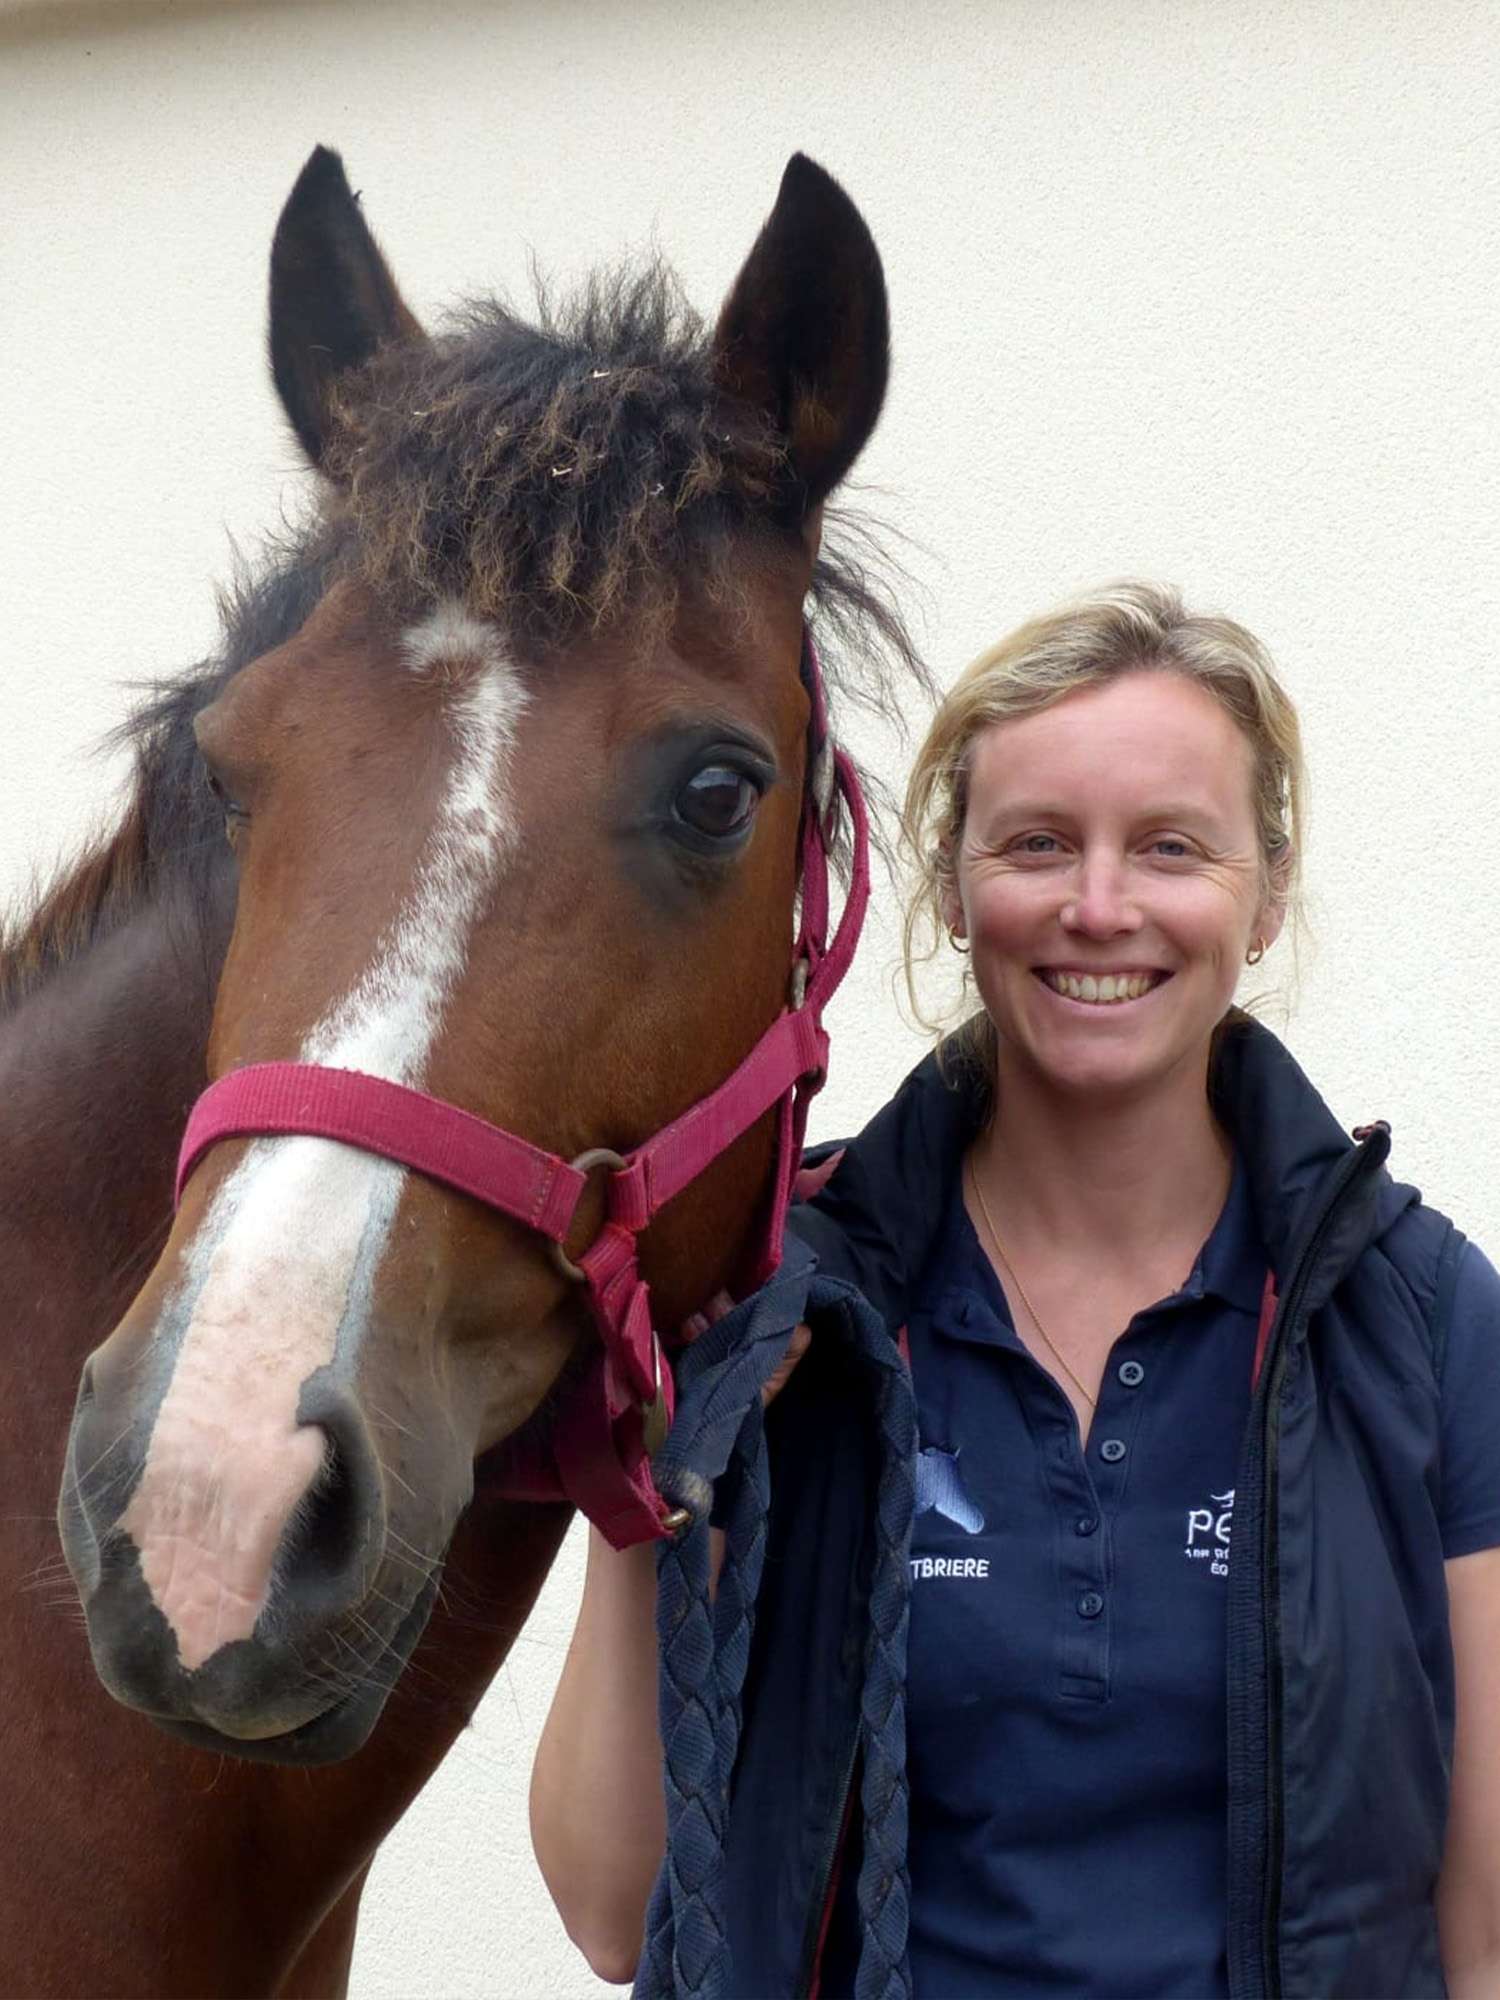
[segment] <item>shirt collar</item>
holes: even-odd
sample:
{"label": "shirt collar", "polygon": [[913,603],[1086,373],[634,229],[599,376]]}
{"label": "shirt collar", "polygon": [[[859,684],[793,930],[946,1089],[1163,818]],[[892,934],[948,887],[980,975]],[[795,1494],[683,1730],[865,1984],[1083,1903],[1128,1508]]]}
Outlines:
{"label": "shirt collar", "polygon": [[[956,1194],[954,1210],[939,1242],[934,1279],[915,1316],[928,1316],[941,1331],[961,1340],[1009,1345],[1016,1340],[1004,1293],[964,1209],[961,1194]],[[1247,1173],[1236,1153],[1227,1199],[1182,1288],[1170,1298],[1176,1304],[1214,1298],[1253,1315],[1260,1312],[1267,1271],[1266,1253],[1260,1245]]]}
{"label": "shirt collar", "polygon": [[1266,1252],[1259,1239],[1248,1174],[1237,1151],[1234,1157],[1231,1182],[1225,1204],[1190,1273],[1181,1295],[1197,1298],[1211,1295],[1250,1313],[1259,1313],[1268,1268]]}

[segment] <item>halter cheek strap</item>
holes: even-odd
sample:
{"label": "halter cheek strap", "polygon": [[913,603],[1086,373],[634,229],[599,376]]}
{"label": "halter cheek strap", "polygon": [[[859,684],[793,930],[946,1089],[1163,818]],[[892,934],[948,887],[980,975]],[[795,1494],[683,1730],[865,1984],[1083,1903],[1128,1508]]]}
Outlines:
{"label": "halter cheek strap", "polygon": [[[651,1476],[650,1459],[671,1423],[674,1389],[639,1268],[638,1238],[658,1212],[769,1111],[779,1106],[775,1175],[752,1282],[760,1284],[778,1265],[810,1103],[825,1078],[828,1048],[821,1015],[852,960],[869,895],[868,819],[853,765],[829,740],[816,651],[806,636],[803,667],[812,702],[811,741],[817,746],[801,825],[801,919],[792,973],[792,1001],[730,1076],[663,1130],[624,1156],[597,1148],[570,1162],[443,1100],[381,1078],[319,1065],[274,1062],[235,1070],[208,1087],[192,1110],[177,1165],[177,1199],[202,1156],[223,1138],[301,1135],[327,1138],[391,1159],[488,1206],[547,1239],[564,1274],[585,1285],[603,1349],[591,1372],[543,1435],[524,1432],[509,1444],[500,1491],[515,1498],[573,1500],[617,1548],[659,1537],[674,1524]],[[851,881],[838,931],[829,940],[829,828],[836,794],[848,809],[854,841]],[[605,1216],[593,1243],[573,1261],[562,1252],[585,1192],[594,1173],[604,1174]]]}

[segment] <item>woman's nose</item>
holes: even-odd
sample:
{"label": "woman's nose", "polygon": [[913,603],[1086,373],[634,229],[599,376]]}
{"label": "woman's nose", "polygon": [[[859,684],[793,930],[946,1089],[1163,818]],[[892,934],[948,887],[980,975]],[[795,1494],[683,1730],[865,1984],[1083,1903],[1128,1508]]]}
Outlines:
{"label": "woman's nose", "polygon": [[1060,915],[1064,928],[1090,938],[1106,939],[1138,930],[1143,919],[1131,890],[1123,857],[1110,855],[1084,856],[1071,894]]}

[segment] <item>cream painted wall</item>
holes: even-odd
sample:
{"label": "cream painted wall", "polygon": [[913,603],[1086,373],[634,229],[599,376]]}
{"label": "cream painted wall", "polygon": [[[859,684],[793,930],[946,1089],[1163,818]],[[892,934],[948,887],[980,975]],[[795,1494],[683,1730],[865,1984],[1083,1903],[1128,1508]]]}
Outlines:
{"label": "cream painted wall", "polygon": [[[1390,1118],[1399,1168],[1495,1247],[1500,1013],[1500,423],[1497,418],[1500,22],[1483,0],[990,0],[691,6],[675,0],[414,4],[9,5],[0,6],[4,490],[0,892],[12,897],[108,807],[114,767],[88,748],[129,705],[129,681],[195,658],[215,630],[210,584],[301,489],[261,364],[263,264],[276,209],[314,141],[339,144],[412,302],[429,315],[465,287],[524,288],[531,249],[563,276],[656,236],[703,305],[715,304],[771,200],[786,153],[802,146],[842,176],[877,232],[891,284],[898,359],[887,416],[861,474],[902,530],[929,653],[945,678],[985,641],[1077,585],[1125,573],[1161,574],[1265,637],[1303,708],[1313,768],[1315,935],[1290,1038],[1343,1119]],[[528,1761],[570,1625],[577,1561],[566,1562],[463,1747],[389,1844],[370,1883],[356,1995],[578,1995],[599,1989],[565,1943],[531,1862],[523,1815]],[[836,1071],[818,1125],[843,1130],[870,1111],[919,1051],[890,1000],[891,927],[877,925],[834,1021]]]}

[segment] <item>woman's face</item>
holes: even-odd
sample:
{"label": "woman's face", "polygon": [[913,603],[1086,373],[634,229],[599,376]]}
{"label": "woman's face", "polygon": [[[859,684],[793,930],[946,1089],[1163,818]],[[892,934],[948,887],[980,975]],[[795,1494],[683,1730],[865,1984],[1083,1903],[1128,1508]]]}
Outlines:
{"label": "woman's face", "polygon": [[1246,951],[1258,937],[1269,945],[1280,930],[1282,910],[1264,894],[1252,799],[1253,751],[1226,709],[1196,684],[1167,670],[1142,670],[1069,696],[1040,713],[989,727],[974,743],[966,820],[958,851],[947,921],[970,942],[976,985],[1000,1039],[1002,1073],[1017,1063],[1056,1089],[1113,1097],[1147,1092],[1192,1068],[1202,1074],[1213,1029],[1231,1003]]}

